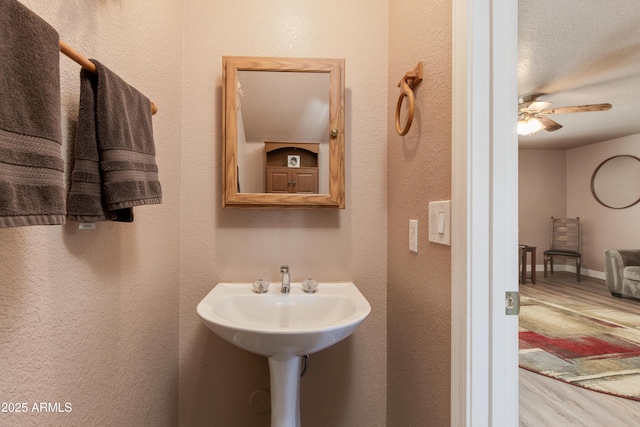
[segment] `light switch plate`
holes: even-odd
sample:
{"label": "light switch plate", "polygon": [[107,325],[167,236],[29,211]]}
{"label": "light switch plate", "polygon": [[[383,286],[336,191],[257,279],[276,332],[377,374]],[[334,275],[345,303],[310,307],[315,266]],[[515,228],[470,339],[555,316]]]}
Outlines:
{"label": "light switch plate", "polygon": [[448,200],[446,201],[437,201],[429,203],[429,239],[431,242],[451,246],[451,232],[450,228],[451,216],[451,210],[450,206],[451,202]]}
{"label": "light switch plate", "polygon": [[409,250],[415,253],[419,252],[418,251],[418,220],[410,220],[409,223]]}

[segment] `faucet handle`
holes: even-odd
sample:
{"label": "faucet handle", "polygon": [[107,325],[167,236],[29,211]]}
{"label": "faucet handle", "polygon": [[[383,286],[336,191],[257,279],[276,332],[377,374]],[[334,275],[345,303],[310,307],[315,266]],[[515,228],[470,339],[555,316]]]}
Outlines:
{"label": "faucet handle", "polygon": [[302,288],[305,293],[313,293],[317,292],[318,288],[318,282],[311,278],[307,278],[309,279],[304,280],[302,284]]}
{"label": "faucet handle", "polygon": [[282,265],[280,268],[280,272],[283,273],[287,273],[289,272],[289,268],[288,265]]}
{"label": "faucet handle", "polygon": [[260,294],[268,292],[269,287],[271,283],[267,280],[263,279],[258,279],[257,281],[253,283],[253,292],[256,293]]}

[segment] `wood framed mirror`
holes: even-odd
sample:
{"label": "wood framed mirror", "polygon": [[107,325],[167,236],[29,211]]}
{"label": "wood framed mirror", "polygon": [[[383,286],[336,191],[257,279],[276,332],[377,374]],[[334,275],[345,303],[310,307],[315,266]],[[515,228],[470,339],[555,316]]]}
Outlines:
{"label": "wood framed mirror", "polygon": [[345,97],[344,76],[344,59],[318,59],[223,56],[223,102],[222,208],[345,208],[344,112]]}
{"label": "wood framed mirror", "polygon": [[609,158],[604,161],[597,167],[592,176],[591,183],[592,196],[602,205],[612,209],[624,209],[636,205],[640,200],[640,159],[631,155],[618,155]]}

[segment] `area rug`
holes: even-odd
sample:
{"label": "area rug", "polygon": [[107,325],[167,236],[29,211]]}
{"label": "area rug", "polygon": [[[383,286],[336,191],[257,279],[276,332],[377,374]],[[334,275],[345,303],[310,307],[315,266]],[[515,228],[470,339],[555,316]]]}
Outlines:
{"label": "area rug", "polygon": [[519,361],[520,367],[567,383],[604,393],[640,401],[640,315],[586,305],[564,306],[531,298],[522,297],[519,321]]}

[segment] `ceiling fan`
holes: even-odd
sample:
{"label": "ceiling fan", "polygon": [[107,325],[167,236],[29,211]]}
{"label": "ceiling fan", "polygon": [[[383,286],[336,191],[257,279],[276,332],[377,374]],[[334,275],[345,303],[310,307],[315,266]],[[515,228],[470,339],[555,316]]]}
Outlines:
{"label": "ceiling fan", "polygon": [[583,105],[553,108],[547,108],[553,103],[545,101],[538,101],[538,98],[546,94],[537,93],[523,96],[519,98],[518,115],[518,135],[531,135],[543,129],[549,132],[556,131],[563,126],[546,116],[550,115],[566,113],[584,112],[605,111],[611,109],[612,105],[608,103]]}

